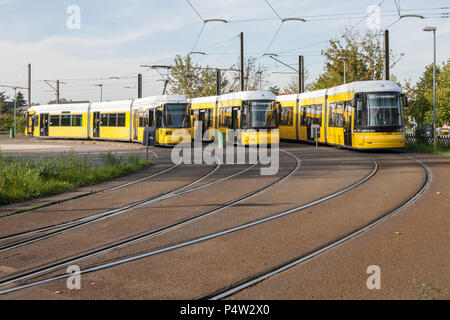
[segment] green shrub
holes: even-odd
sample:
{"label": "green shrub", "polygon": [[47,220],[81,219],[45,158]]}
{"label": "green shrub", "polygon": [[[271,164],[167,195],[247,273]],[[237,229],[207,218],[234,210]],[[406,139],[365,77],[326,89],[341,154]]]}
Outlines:
{"label": "green shrub", "polygon": [[130,156],[127,162],[113,154],[109,153],[102,155],[104,165],[99,167],[92,167],[93,162],[91,158],[83,158],[73,154],[65,155],[61,155],[55,158],[34,160],[25,159],[19,160],[5,157],[0,152],[0,205],[26,200],[42,196],[52,195],[66,191],[72,190],[78,187],[97,183],[126,174],[140,170],[148,166],[150,162],[141,160],[136,156]]}

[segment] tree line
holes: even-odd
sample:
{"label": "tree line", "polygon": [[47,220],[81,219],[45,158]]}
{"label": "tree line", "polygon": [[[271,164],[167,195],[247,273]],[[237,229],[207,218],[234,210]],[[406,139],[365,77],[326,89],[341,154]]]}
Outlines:
{"label": "tree line", "polygon": [[[384,53],[383,36],[380,32],[369,30],[361,33],[350,28],[344,28],[342,35],[330,40],[326,49],[321,51],[321,55],[325,57],[325,62],[323,71],[316,79],[306,85],[306,90],[310,91],[333,87],[343,84],[344,76],[344,62],[340,57],[346,57],[345,66],[346,82],[369,80],[382,80],[384,69]],[[169,85],[171,94],[185,94],[188,98],[216,95],[216,70],[202,67],[193,63],[189,55],[184,57],[177,55],[174,60],[174,67],[170,69]],[[404,125],[411,127],[414,123],[421,129],[425,123],[432,123],[433,113],[433,66],[428,64],[419,80],[414,84],[409,80],[399,81],[395,74],[390,73],[390,79],[397,83],[408,97],[409,105],[404,108]],[[245,60],[244,83],[245,90],[269,89],[276,94],[298,93],[298,77],[293,77],[283,89],[269,83],[267,69],[257,62],[257,58],[248,56]],[[441,66],[437,66],[437,127],[450,123],[450,58]],[[221,84],[221,93],[240,91],[240,72],[232,71],[240,68],[234,64],[229,71],[223,72]],[[390,70],[403,58],[404,53],[397,53],[390,49]],[[307,79],[308,75],[307,69],[305,73]]]}

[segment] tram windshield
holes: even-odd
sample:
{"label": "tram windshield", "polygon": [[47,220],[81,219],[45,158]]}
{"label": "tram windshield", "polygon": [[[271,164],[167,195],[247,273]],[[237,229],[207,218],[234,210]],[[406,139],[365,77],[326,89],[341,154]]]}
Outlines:
{"label": "tram windshield", "polygon": [[368,126],[402,126],[401,98],[400,94],[394,93],[371,93],[367,95],[367,121]]}
{"label": "tram windshield", "polygon": [[250,127],[255,128],[277,128],[277,118],[276,113],[275,102],[271,101],[250,101]]}
{"label": "tram windshield", "polygon": [[165,106],[163,115],[164,119],[164,124],[166,128],[190,128],[190,118],[188,112],[188,104],[166,104]]}

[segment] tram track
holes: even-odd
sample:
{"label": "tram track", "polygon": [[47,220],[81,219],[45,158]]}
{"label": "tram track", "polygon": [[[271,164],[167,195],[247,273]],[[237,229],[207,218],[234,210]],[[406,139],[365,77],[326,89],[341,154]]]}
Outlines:
{"label": "tram track", "polygon": [[[374,167],[370,174],[345,188],[316,200],[285,211],[232,228],[224,230],[204,236],[199,237],[194,239],[154,250],[126,258],[87,268],[81,271],[83,273],[87,273],[105,269],[122,264],[134,261],[155,255],[167,252],[195,244],[229,234],[241,230],[255,226],[262,223],[277,219],[289,214],[300,211],[315,205],[326,201],[336,197],[357,187],[369,180],[377,173],[379,167],[377,161],[373,160]],[[63,274],[54,277],[30,283],[1,291],[0,294],[4,294],[18,290],[24,289],[29,287],[46,283],[66,278],[69,275]],[[23,276],[27,278],[14,278],[6,280],[0,283],[0,286],[3,286],[34,277],[38,275],[34,273],[31,273]],[[76,261],[72,260],[62,265],[55,266],[51,269],[55,270]],[[47,273],[51,270],[50,269],[37,271],[41,274]],[[156,235],[157,234],[149,235],[146,238]],[[115,249],[110,249],[107,251],[111,251]],[[90,258],[86,256],[84,259]],[[143,239],[138,240],[142,241]]]}
{"label": "tram track", "polygon": [[[302,162],[299,159],[288,152],[285,152],[297,160],[295,166],[286,175],[264,187],[249,193],[244,196],[226,203],[216,208],[212,209],[206,211],[191,217],[174,222],[163,227],[152,230],[143,234],[133,236],[127,239],[124,239],[116,243],[92,251],[64,261],[60,261],[48,266],[24,273],[20,275],[5,279],[0,282],[0,287],[10,283],[23,280],[40,275],[76,262],[78,262],[127,246],[146,240],[152,237],[177,228],[205,217],[219,212],[227,208],[231,207],[266,191],[283,182],[296,172]],[[246,171],[257,166],[255,164],[245,170]],[[237,174],[232,175],[236,176]]]}
{"label": "tram track", "polygon": [[395,208],[384,213],[377,218],[373,219],[363,226],[355,229],[306,253],[304,253],[287,261],[281,263],[268,269],[241,280],[197,298],[197,300],[205,300],[203,299],[216,300],[223,299],[231,296],[239,292],[257,284],[271,277],[279,274],[285,271],[309,260],[327,251],[348,241],[388,219],[412,203],[423,194],[430,184],[431,180],[431,172],[428,167],[419,160],[406,155],[405,157],[419,164],[423,169],[425,173],[425,177],[423,183],[415,193]]}
{"label": "tram track", "polygon": [[95,222],[118,215],[119,214],[178,196],[193,192],[225,181],[233,178],[248,171],[256,166],[258,162],[246,168],[226,177],[206,183],[188,190],[184,190],[200,182],[215,173],[221,165],[219,160],[216,156],[217,164],[213,170],[197,179],[179,188],[167,192],[161,195],[147,199],[112,210],[91,216],[85,217],[68,222],[51,226],[49,226],[16,234],[10,235],[0,238],[0,241],[4,241],[48,231],[57,230],[50,233],[31,238],[24,239],[4,245],[5,246],[0,247],[0,253],[17,248],[64,233]]}

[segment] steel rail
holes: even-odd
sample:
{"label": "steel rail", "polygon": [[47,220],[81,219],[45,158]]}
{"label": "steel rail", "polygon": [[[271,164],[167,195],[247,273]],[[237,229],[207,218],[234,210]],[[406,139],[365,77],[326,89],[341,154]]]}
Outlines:
{"label": "steel rail", "polygon": [[359,235],[391,217],[415,201],[419,196],[423,194],[430,184],[431,178],[431,173],[427,166],[420,161],[409,156],[405,156],[419,164],[424,170],[425,174],[425,178],[423,183],[419,190],[411,197],[405,201],[399,206],[394,209],[387,212],[362,227],[352,231],[341,237],[333,241],[313,250],[309,253],[302,255],[278,265],[270,270],[263,272],[239,282],[218,290],[211,294],[198,298],[199,299],[205,299],[216,300],[225,298],[265,280],[269,278],[304,262],[341,244]]}
{"label": "steel rail", "polygon": [[[300,166],[301,161],[289,152],[281,150],[296,159],[296,166],[286,175],[274,182],[258,190],[252,192],[238,199],[229,202],[218,207],[189,218],[183,219],[167,226],[127,239],[121,241],[121,242],[110,245],[105,248],[101,248],[83,255],[77,257],[73,257],[69,260],[57,262],[43,268],[37,270],[33,270],[21,275],[6,279],[0,282],[0,287],[15,282],[20,281],[43,274],[68,265],[94,257],[135,243],[140,242],[155,236],[193,222],[212,214],[219,212],[227,208],[235,205],[253,197],[274,187],[290,177]],[[252,169],[256,164],[251,167]]]}
{"label": "steel rail", "polygon": [[[300,206],[295,208],[290,209],[271,216],[253,221],[239,226],[224,230],[177,244],[171,245],[167,247],[151,251],[100,265],[88,268],[80,271],[80,274],[84,274],[102,270],[126,263],[135,261],[152,256],[192,245],[242,230],[270,221],[277,219],[282,217],[305,209],[336,197],[357,187],[369,180],[378,172],[379,166],[377,161],[373,159],[374,167],[370,174],[353,184],[336,192],[323,197],[319,199]],[[57,276],[18,286],[0,291],[0,295],[1,295],[54,281],[60,280],[69,277],[69,274],[62,274]],[[23,279],[11,279],[0,283],[0,287]],[[284,151],[294,157],[298,160],[296,156],[286,151]],[[31,275],[26,277],[31,277]]]}
{"label": "steel rail", "polygon": [[12,235],[7,236],[0,238],[0,241],[10,240],[15,238],[57,229],[63,228],[62,230],[58,230],[47,234],[7,244],[1,247],[0,248],[0,253],[29,244],[46,239],[65,232],[114,216],[128,211],[133,209],[140,208],[144,206],[198,190],[232,178],[249,170],[257,165],[257,163],[234,174],[218,180],[181,192],[179,192],[205,179],[217,171],[221,165],[219,158],[215,156],[217,163],[214,169],[207,174],[181,187],[163,194],[159,196],[146,199],[115,209],[109,211],[63,223],[51,226],[49,226]]}

